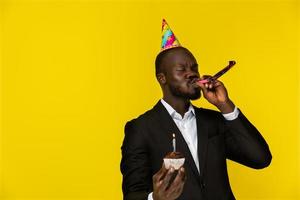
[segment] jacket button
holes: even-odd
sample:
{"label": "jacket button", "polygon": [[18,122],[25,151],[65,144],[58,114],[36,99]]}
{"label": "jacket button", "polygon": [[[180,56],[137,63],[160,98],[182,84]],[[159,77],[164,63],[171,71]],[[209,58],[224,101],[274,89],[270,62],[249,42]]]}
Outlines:
{"label": "jacket button", "polygon": [[203,181],[201,184],[201,188],[204,189],[206,185],[205,184]]}

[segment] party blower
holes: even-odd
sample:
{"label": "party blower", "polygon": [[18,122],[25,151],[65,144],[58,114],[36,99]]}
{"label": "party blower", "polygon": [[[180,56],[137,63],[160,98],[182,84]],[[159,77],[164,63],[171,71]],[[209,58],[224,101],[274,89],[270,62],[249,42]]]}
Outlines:
{"label": "party blower", "polygon": [[206,83],[212,82],[216,80],[222,76],[224,74],[236,64],[236,62],[234,61],[229,61],[229,65],[224,68],[220,71],[218,72],[213,76],[206,79],[196,81],[199,83],[205,84]]}

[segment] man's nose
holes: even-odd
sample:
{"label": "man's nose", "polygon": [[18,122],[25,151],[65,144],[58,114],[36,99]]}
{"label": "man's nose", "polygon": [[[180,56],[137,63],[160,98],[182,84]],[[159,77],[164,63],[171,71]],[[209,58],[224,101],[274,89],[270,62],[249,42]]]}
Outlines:
{"label": "man's nose", "polygon": [[194,71],[191,71],[191,70],[187,72],[186,77],[188,79],[200,78],[199,77],[199,73],[198,73]]}

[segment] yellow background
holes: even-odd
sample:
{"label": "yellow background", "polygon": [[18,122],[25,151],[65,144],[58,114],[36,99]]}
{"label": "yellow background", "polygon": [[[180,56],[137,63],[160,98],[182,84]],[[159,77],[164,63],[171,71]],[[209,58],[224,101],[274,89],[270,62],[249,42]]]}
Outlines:
{"label": "yellow background", "polygon": [[[190,49],[198,60],[201,74],[212,74],[227,64],[228,60],[233,59],[237,61],[237,65],[221,79],[228,88],[230,96],[235,103],[257,127],[268,142],[273,155],[271,167],[261,170],[254,170],[229,161],[229,173],[233,191],[239,200],[262,199],[292,200],[300,199],[300,186],[299,71],[300,64],[299,49],[300,6],[299,1],[220,0],[190,1],[179,0],[169,1],[96,1],[72,0],[24,1],[0,0],[1,20],[0,48],[1,84],[0,183],[0,200],[79,199],[115,200],[121,199],[120,148],[123,137],[123,129],[125,122],[137,116],[153,106],[162,95],[154,76],[154,59],[160,48],[161,18],[165,18],[183,45]],[[214,108],[202,99],[193,103],[199,106]]]}

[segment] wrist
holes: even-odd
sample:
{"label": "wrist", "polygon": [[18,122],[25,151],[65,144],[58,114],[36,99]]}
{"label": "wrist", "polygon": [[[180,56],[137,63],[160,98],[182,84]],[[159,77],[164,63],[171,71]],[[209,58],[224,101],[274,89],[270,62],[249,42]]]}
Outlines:
{"label": "wrist", "polygon": [[217,105],[216,106],[220,111],[222,114],[225,114],[233,112],[235,107],[234,103],[229,99],[228,100]]}
{"label": "wrist", "polygon": [[156,193],[153,192],[152,195],[153,200],[160,200],[159,196],[158,198],[156,194]]}

